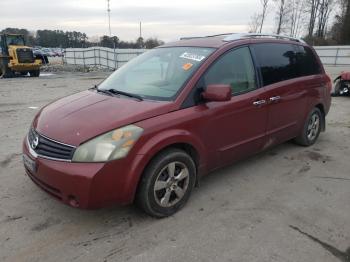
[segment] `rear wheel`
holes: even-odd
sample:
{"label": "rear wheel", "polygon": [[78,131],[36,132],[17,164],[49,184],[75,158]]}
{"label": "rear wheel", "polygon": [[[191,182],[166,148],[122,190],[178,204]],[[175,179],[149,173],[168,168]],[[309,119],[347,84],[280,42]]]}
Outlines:
{"label": "rear wheel", "polygon": [[144,211],[152,216],[160,218],[169,216],[175,213],[184,206],[189,198],[195,182],[196,173],[196,169],[193,159],[185,152],[178,149],[169,149],[164,151],[154,158],[146,169],[140,182],[137,195],[137,203]]}
{"label": "rear wheel", "polygon": [[34,70],[29,72],[31,77],[39,77],[40,75],[40,70]]}
{"label": "rear wheel", "polygon": [[322,113],[319,108],[315,107],[309,114],[307,119],[304,125],[302,132],[295,140],[296,143],[303,146],[310,146],[314,144],[318,138],[321,131],[324,119]]}

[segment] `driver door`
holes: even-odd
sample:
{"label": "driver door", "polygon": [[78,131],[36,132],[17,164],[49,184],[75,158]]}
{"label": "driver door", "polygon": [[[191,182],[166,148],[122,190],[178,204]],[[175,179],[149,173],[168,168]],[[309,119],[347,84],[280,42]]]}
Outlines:
{"label": "driver door", "polygon": [[217,166],[222,166],[255,153],[261,151],[266,138],[266,133],[268,112],[264,88],[258,88],[255,68],[252,59],[249,47],[245,46],[230,51],[221,56],[209,69],[201,79],[202,85],[207,86],[211,84],[227,84],[231,85],[232,91],[232,97],[230,101],[224,102],[208,102],[202,105],[205,116],[208,120],[202,133],[209,146],[216,157],[217,161]]}

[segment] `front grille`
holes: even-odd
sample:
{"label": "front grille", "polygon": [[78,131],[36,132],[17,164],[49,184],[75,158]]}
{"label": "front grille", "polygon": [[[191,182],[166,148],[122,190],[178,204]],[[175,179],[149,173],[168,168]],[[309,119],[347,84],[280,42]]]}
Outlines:
{"label": "front grille", "polygon": [[17,56],[19,63],[34,63],[35,59],[32,50],[28,48],[21,48],[17,49]]}
{"label": "front grille", "polygon": [[[62,143],[58,142],[39,134],[35,130],[31,128],[28,135],[28,139],[29,145],[34,152],[40,156],[48,158],[60,160],[64,160],[68,161],[72,159],[75,148],[74,146],[66,145]],[[38,140],[36,145],[33,143],[37,136]]]}

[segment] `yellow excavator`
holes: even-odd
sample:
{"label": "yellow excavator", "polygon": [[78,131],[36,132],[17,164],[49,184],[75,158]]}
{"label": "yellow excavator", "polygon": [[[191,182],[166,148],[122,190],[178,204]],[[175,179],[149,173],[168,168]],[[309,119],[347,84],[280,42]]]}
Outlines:
{"label": "yellow excavator", "polygon": [[0,34],[0,78],[5,78],[14,76],[17,73],[24,75],[30,74],[31,77],[39,77],[40,73],[40,68],[42,64],[41,59],[36,59],[33,53],[33,50],[25,44],[24,36],[17,34]]}

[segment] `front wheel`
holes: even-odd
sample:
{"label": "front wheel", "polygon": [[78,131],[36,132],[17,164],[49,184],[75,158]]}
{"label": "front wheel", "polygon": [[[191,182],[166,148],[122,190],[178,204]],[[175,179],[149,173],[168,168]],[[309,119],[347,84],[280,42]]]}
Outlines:
{"label": "front wheel", "polygon": [[316,106],[309,114],[307,119],[304,125],[302,132],[295,140],[296,143],[303,146],[310,146],[314,144],[318,138],[322,128],[323,121],[324,119],[321,111]]}
{"label": "front wheel", "polygon": [[152,216],[160,218],[169,216],[175,213],[184,206],[189,198],[195,183],[196,171],[195,163],[189,155],[182,150],[176,149],[169,149],[162,152],[154,158],[146,169],[140,182],[137,195],[137,202],[144,211]]}
{"label": "front wheel", "polygon": [[0,79],[3,78],[8,78],[12,76],[12,72],[8,67],[4,65],[0,65]]}
{"label": "front wheel", "polygon": [[29,72],[31,77],[39,77],[40,75],[40,70],[34,70]]}

